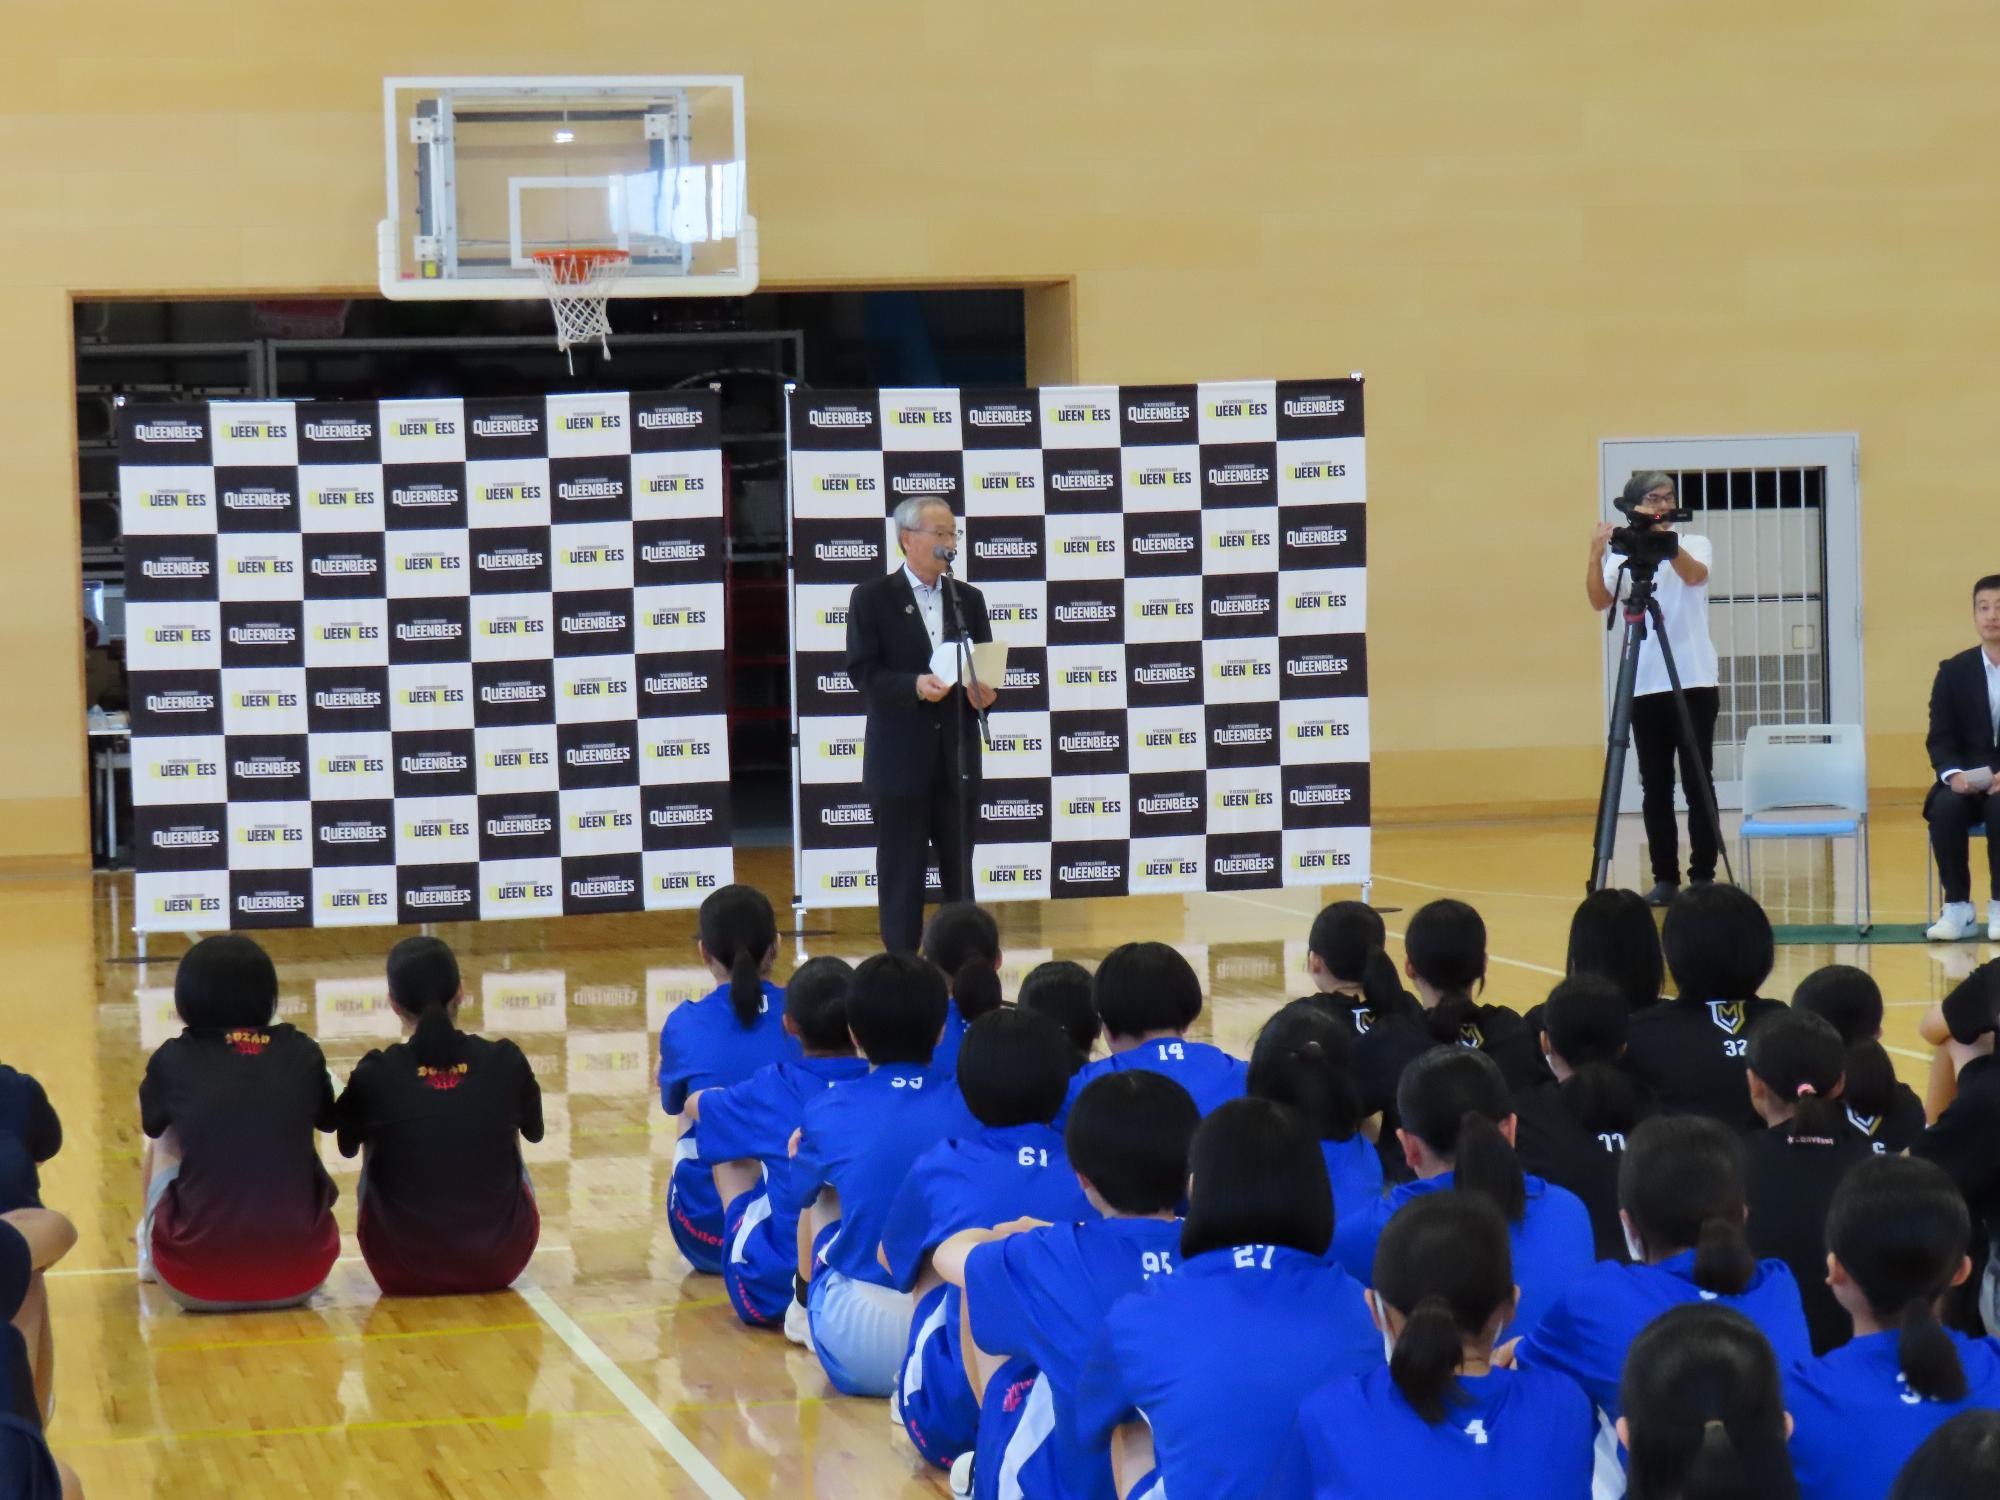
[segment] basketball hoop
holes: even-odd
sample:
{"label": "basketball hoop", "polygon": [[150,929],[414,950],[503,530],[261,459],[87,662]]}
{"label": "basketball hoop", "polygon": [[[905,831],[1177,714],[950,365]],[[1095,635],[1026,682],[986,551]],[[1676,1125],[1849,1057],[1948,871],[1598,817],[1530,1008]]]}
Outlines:
{"label": "basketball hoop", "polygon": [[573,345],[595,339],[609,359],[607,300],[629,268],[630,255],[627,251],[604,247],[574,247],[531,252],[536,271],[553,307],[558,348],[567,355]]}

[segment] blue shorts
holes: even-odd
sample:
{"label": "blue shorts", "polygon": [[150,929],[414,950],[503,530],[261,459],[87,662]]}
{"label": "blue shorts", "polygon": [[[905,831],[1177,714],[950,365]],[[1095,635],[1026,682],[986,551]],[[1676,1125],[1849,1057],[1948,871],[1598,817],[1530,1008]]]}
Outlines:
{"label": "blue shorts", "polygon": [[740,1321],[751,1327],[781,1327],[792,1299],[797,1257],[795,1220],[781,1245],[768,1193],[757,1189],[740,1195],[726,1210],[726,1254],[721,1270],[726,1293]]}
{"label": "blue shorts", "polygon": [[912,1320],[913,1300],[909,1294],[851,1277],[822,1264],[818,1267],[810,1285],[807,1304],[814,1349],[831,1383],[845,1395],[887,1397],[894,1391]]}
{"label": "blue shorts", "polygon": [[934,1465],[948,1469],[958,1456],[975,1448],[980,1412],[962,1363],[960,1329],[962,1298],[957,1288],[942,1285],[928,1293],[914,1307],[911,1334],[895,1396],[898,1415],[918,1452]]}
{"label": "blue shorts", "polygon": [[686,1136],[678,1144],[666,1205],[671,1234],[682,1255],[698,1273],[719,1274],[722,1269],[725,1241],[722,1209],[710,1167],[697,1159],[697,1142]]}
{"label": "blue shorts", "polygon": [[1028,1468],[1041,1455],[1055,1423],[1048,1382],[1027,1360],[1011,1356],[989,1380],[979,1416],[973,1475],[973,1500],[1020,1500],[1029,1493]]}

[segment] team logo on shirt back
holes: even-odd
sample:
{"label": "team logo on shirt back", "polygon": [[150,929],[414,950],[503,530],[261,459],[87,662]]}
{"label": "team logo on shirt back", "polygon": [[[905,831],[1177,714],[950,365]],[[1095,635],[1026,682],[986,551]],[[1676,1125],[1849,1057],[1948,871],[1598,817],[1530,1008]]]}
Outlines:
{"label": "team logo on shirt back", "polygon": [[417,1070],[417,1076],[424,1085],[434,1090],[446,1091],[458,1088],[469,1070],[469,1064],[460,1062],[446,1067],[432,1067],[421,1064]]}
{"label": "team logo on shirt back", "polygon": [[1459,1030],[1459,1042],[1462,1047],[1478,1050],[1484,1047],[1484,1033],[1476,1022],[1461,1023]]}
{"label": "team logo on shirt back", "polygon": [[224,1042],[240,1055],[251,1056],[261,1055],[269,1045],[272,1038],[268,1033],[252,1029],[234,1029],[225,1033]]}
{"label": "team logo on shirt back", "polygon": [[1709,1001],[1708,1005],[1714,1025],[1732,1037],[1740,1034],[1744,1027],[1746,1018],[1746,1003],[1740,1001]]}

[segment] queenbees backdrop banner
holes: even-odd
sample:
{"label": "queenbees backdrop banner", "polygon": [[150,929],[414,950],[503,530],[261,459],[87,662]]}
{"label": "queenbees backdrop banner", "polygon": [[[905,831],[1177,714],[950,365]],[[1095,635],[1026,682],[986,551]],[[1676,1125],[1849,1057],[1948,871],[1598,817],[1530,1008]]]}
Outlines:
{"label": "queenbees backdrop banner", "polygon": [[980,900],[1251,889],[1364,881],[1370,864],[1369,732],[1366,655],[1366,495],[1362,387],[1358,378],[1166,386],[793,392],[789,414],[796,737],[797,897],[807,908],[874,904],[874,826],[861,784],[864,708],[843,663],[848,600],[855,583],[902,563],[889,513],[910,496],[938,497],[962,517],[961,577],[984,592],[994,637],[1010,645],[976,817],[975,889]]}
{"label": "queenbees backdrop banner", "polygon": [[119,430],[126,549],[137,921],[140,931],[456,921],[688,906],[732,877],[724,683],[722,482],[714,396],[700,393],[338,403],[265,402],[126,409]]}

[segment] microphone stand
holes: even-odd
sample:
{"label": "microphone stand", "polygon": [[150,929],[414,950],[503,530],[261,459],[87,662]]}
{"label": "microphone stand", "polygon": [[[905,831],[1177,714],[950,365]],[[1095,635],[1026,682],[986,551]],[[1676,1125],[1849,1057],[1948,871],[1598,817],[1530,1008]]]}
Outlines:
{"label": "microphone stand", "polygon": [[[947,614],[947,627],[955,632],[959,669],[958,689],[964,693],[978,725],[983,745],[990,751],[991,737],[986,711],[980,707],[972,691],[980,686],[977,671],[952,568],[956,553],[939,546],[933,554],[946,565],[941,579]],[[958,779],[958,805],[962,883],[960,900],[973,900],[973,856],[969,764],[963,710],[954,712],[954,734]]]}

